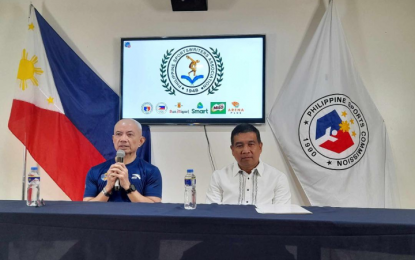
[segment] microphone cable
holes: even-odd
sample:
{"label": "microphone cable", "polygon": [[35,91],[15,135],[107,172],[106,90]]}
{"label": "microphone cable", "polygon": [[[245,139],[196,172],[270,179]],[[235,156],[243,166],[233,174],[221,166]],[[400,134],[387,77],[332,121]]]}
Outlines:
{"label": "microphone cable", "polygon": [[210,142],[207,134],[206,125],[204,125],[204,130],[208,146],[208,151],[210,158],[211,167],[213,168],[213,172],[214,170],[215,172],[216,168],[213,158],[211,150]]}

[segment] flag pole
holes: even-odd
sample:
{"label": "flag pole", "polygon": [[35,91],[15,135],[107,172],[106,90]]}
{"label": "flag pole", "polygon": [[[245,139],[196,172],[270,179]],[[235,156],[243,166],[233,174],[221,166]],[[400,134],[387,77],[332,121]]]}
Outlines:
{"label": "flag pole", "polygon": [[25,196],[26,180],[26,168],[27,154],[27,150],[26,146],[24,146],[23,157],[23,171],[22,188],[22,200],[25,200]]}
{"label": "flag pole", "polygon": [[[23,155],[23,165],[22,182],[22,199],[24,202],[26,195],[26,176],[26,172],[27,154],[27,148],[28,147],[24,146]],[[31,12],[31,8],[33,5],[31,0],[29,7],[29,14],[28,19],[30,22]],[[25,138],[26,140],[26,136],[25,134]]]}

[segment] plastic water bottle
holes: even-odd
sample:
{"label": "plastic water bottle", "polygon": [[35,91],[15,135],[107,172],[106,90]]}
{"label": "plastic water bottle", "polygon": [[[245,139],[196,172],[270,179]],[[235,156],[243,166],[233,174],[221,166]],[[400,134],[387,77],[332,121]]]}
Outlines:
{"label": "plastic water bottle", "polygon": [[40,176],[38,172],[38,168],[36,167],[31,167],[31,171],[28,176],[27,198],[27,205],[30,206],[39,206],[40,200],[39,201],[40,195]]}
{"label": "plastic water bottle", "polygon": [[186,174],[185,177],[185,184],[184,203],[184,208],[187,209],[195,209],[196,207],[196,177],[194,173],[193,174],[193,169],[188,169]]}

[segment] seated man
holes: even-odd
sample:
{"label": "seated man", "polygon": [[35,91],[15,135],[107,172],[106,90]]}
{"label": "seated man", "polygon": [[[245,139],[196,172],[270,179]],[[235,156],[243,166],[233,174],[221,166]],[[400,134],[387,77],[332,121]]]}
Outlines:
{"label": "seated man", "polygon": [[[125,151],[124,163],[116,162],[114,158],[91,168],[87,175],[84,196],[84,201],[102,201],[147,202],[152,203],[157,202],[161,202],[162,188],[162,180],[160,172],[158,168],[136,156],[136,152],[139,147],[143,145],[145,139],[142,135],[141,125],[136,121],[132,119],[122,119],[114,127],[113,143],[116,150],[121,150]],[[118,191],[114,191],[114,186],[117,179],[118,179],[121,187]]]}
{"label": "seated man", "polygon": [[213,173],[206,197],[206,203],[251,205],[266,204],[291,204],[291,195],[288,182],[285,174],[277,170],[259,159],[263,145],[260,138],[260,134],[257,128],[250,124],[240,124],[235,127],[231,134],[231,146],[232,154],[237,161],[220,170],[217,170]]}

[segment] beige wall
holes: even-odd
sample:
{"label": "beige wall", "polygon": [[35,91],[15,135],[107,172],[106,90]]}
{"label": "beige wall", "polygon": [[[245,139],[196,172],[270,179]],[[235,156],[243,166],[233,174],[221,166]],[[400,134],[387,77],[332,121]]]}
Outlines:
{"label": "beige wall", "polygon": [[[292,72],[325,11],[328,0],[209,0],[209,12],[172,12],[169,0],[70,0],[31,0],[35,6],[44,17],[65,40],[103,80],[119,94],[120,56],[119,38],[123,37],[178,36],[263,33],[267,35],[266,114],[268,113],[284,81]],[[415,139],[412,131],[415,127],[415,117],[412,103],[415,98],[415,31],[415,0],[335,0],[356,65],[368,90],[386,122],[395,160],[402,208],[415,208]],[[7,124],[16,82],[17,69],[26,34],[27,19],[30,0],[0,0],[0,148],[0,164],[1,168],[0,199],[21,199],[23,145],[8,131]],[[163,175],[163,202],[182,202],[183,192],[183,177],[187,168],[194,168],[198,179],[198,201],[203,202],[212,169],[209,162],[206,140],[201,126],[152,126],[153,163],[159,167]],[[288,174],[293,195],[293,203],[304,205],[308,203],[267,124],[260,127],[264,142],[263,160]],[[232,161],[229,145],[229,137],[232,126],[207,126],[216,167],[223,167]],[[66,195],[42,172],[42,196],[49,200],[67,200]],[[27,168],[35,164],[29,155]]]}

